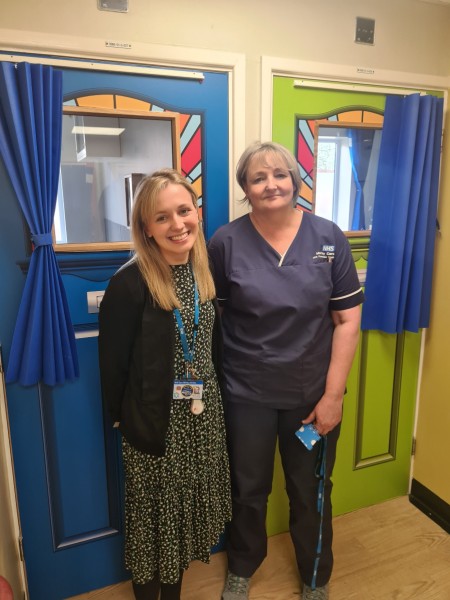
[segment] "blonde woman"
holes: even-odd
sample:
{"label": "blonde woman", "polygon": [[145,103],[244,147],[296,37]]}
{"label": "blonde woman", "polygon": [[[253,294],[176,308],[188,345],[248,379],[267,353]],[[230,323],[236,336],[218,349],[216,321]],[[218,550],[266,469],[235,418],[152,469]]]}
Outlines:
{"label": "blonde woman", "polygon": [[136,193],[132,216],[132,237],[135,253],[133,258],[113,276],[102,301],[99,318],[99,354],[103,397],[113,421],[121,429],[125,476],[126,566],[131,570],[135,600],[179,599],[183,572],[192,560],[209,561],[210,549],[218,540],[226,522],[230,519],[230,489],[222,404],[219,386],[221,334],[217,314],[214,283],[209,271],[205,243],[199,220],[196,194],[188,182],[172,169],[165,169],[143,179]]}

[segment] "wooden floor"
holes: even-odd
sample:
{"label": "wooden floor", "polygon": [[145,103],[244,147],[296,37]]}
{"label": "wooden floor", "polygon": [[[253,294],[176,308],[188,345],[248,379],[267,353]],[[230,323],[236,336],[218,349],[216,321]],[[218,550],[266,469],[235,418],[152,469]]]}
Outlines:
{"label": "wooden floor", "polygon": [[[334,518],[334,540],[335,566],[330,585],[330,600],[450,600],[450,536],[436,524],[412,505],[405,496],[375,506]],[[269,555],[251,581],[250,600],[300,600],[298,579],[291,542],[288,533],[269,538]],[[226,555],[222,552],[213,556],[210,565],[194,562],[184,576],[181,600],[220,600],[226,568]],[[116,585],[72,598],[78,600],[134,600],[130,582],[124,582]]]}

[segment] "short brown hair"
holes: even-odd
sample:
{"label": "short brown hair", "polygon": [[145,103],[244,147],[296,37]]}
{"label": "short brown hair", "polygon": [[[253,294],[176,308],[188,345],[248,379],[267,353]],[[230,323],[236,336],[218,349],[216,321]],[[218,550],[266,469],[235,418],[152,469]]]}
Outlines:
{"label": "short brown hair", "polygon": [[271,154],[281,159],[285,165],[291,176],[294,190],[293,197],[293,204],[296,206],[302,183],[297,161],[291,152],[283,146],[275,142],[255,142],[244,151],[238,162],[236,169],[236,179],[241,188],[245,191],[245,187],[247,183],[247,174],[250,163],[256,156]]}

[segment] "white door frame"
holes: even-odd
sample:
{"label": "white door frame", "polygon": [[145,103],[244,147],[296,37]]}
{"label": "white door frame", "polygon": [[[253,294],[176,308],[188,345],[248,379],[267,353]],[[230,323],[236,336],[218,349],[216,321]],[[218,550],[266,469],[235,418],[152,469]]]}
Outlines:
{"label": "white door frame", "polygon": [[6,391],[1,352],[0,353],[0,491],[1,495],[0,502],[0,532],[0,574],[7,579],[13,589],[15,598],[28,598],[27,581],[22,549],[22,536],[18,506],[17,494],[13,462],[6,395]]}
{"label": "white door frame", "polygon": [[[144,66],[154,66],[178,68],[189,68],[206,71],[221,71],[229,73],[229,182],[229,219],[232,220],[239,212],[239,205],[235,200],[239,195],[239,189],[235,181],[233,168],[245,147],[245,54],[176,46],[170,46],[141,43],[121,44],[102,39],[41,33],[36,32],[0,29],[0,52],[12,53],[10,57],[4,55],[3,60],[13,60],[15,52],[76,59],[103,60],[126,64],[132,63]],[[104,70],[108,70],[108,65],[104,65]]]}
{"label": "white door frame", "polygon": [[446,110],[447,91],[450,86],[450,78],[441,76],[367,68],[349,65],[344,65],[295,60],[268,56],[261,56],[261,140],[272,140],[272,116],[273,76],[281,76],[326,81],[334,82],[340,82],[399,88],[436,90],[444,92],[444,114]]}

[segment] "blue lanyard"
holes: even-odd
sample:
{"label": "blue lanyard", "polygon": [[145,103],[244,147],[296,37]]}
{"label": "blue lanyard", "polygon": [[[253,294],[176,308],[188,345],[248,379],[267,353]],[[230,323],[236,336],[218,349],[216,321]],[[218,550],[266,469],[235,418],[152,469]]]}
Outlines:
{"label": "blue lanyard", "polygon": [[194,321],[192,343],[191,347],[189,348],[185,329],[179,309],[175,308],[173,312],[176,318],[177,325],[179,332],[182,345],[185,362],[192,365],[194,358],[195,343],[197,335],[199,320],[199,302],[198,287],[196,282],[194,279]]}
{"label": "blue lanyard", "polygon": [[319,453],[316,468],[316,476],[319,480],[317,503],[317,508],[320,518],[318,541],[312,581],[311,586],[313,590],[316,588],[316,581],[322,548],[322,531],[323,527],[324,505],[325,484],[326,474],[327,437],[323,436],[320,443]]}

